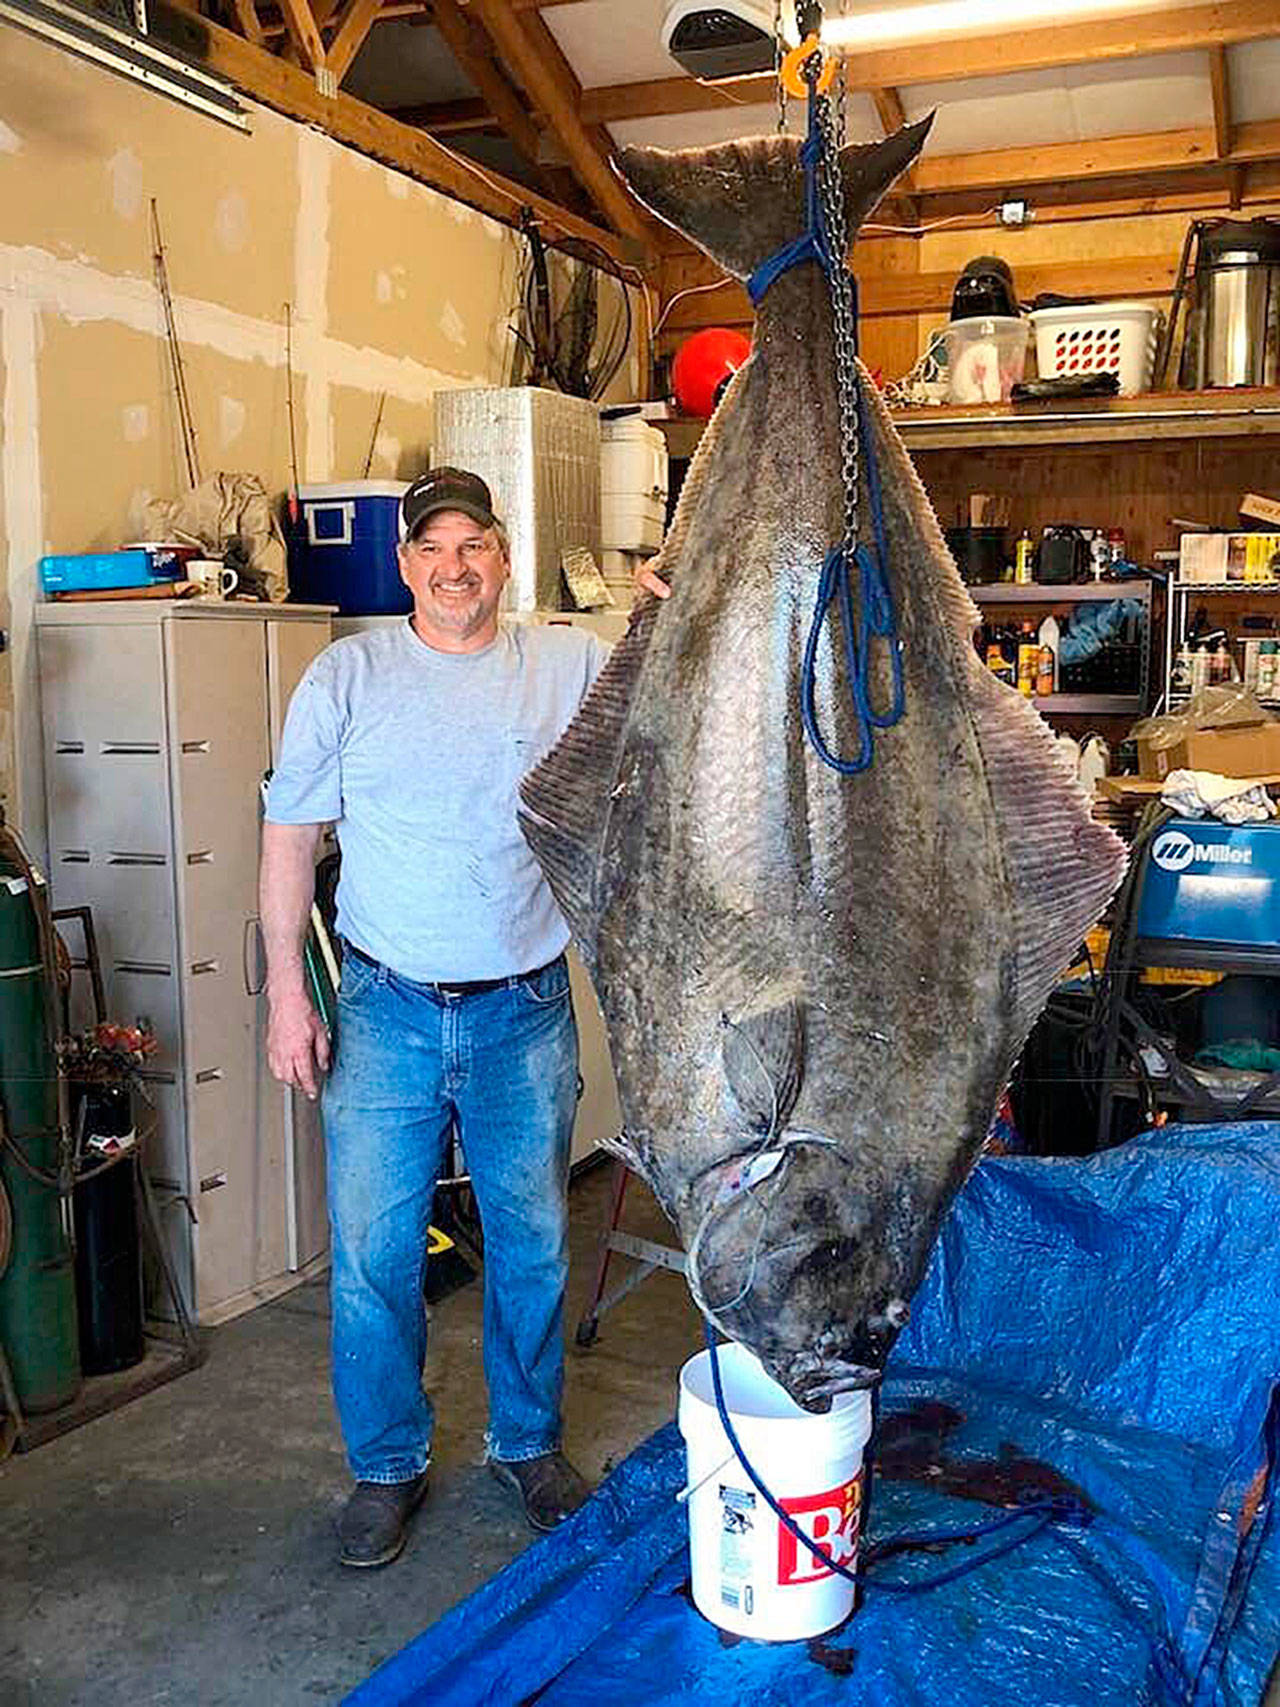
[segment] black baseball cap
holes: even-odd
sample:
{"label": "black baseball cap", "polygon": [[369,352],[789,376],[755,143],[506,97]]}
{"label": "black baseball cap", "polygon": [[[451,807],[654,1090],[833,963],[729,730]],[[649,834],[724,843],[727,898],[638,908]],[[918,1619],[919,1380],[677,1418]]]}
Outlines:
{"label": "black baseball cap", "polygon": [[433,513],[448,510],[461,512],[487,529],[495,524],[492,495],[486,483],[474,473],[451,467],[440,467],[428,471],[414,480],[401,499],[401,514],[404,536],[410,539],[422,521]]}

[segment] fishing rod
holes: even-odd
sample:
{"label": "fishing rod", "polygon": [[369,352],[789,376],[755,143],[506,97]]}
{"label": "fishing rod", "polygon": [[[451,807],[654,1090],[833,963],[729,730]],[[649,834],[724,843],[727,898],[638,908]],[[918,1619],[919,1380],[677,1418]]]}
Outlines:
{"label": "fishing rod", "polygon": [[201,481],[196,430],[188,392],[167,269],[166,254],[161,232],[157,200],[152,198],[150,204],[153,239],[153,260],[157,287],[162,303],[173,378],[178,419],[190,487],[194,489]]}
{"label": "fishing rod", "polygon": [[378,435],[385,405],[387,393],[383,391],[380,396],[375,417],[367,455],[363,466],[362,477],[368,478],[375,452]]}

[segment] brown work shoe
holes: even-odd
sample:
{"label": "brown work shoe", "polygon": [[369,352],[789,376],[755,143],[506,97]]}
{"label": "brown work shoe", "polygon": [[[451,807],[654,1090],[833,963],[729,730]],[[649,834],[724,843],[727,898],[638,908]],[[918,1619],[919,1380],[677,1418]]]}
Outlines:
{"label": "brown work shoe", "polygon": [[489,1459],[490,1470],[499,1481],[519,1494],[526,1518],[532,1528],[541,1532],[551,1531],[585,1503],[591,1492],[589,1484],[568,1462],[561,1452],[555,1451],[532,1459],[509,1461]]}
{"label": "brown work shoe", "polygon": [[393,1562],[404,1549],[408,1521],[425,1494],[429,1474],[425,1469],[420,1475],[406,1482],[387,1484],[358,1481],[339,1519],[340,1561],[342,1565],[357,1568],[375,1568]]}

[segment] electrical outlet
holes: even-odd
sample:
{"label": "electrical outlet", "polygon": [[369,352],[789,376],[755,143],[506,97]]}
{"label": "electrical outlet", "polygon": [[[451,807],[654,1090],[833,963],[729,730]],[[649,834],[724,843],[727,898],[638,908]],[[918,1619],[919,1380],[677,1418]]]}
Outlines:
{"label": "electrical outlet", "polygon": [[999,222],[1006,227],[1018,227],[1029,223],[1033,216],[1026,200],[1007,200],[998,205]]}

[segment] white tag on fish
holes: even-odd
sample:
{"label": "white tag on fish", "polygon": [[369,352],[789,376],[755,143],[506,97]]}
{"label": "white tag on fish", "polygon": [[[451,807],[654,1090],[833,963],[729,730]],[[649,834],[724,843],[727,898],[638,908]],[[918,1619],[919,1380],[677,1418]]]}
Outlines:
{"label": "white tag on fish", "polygon": [[754,1154],[731,1166],[718,1187],[714,1201],[719,1204],[755,1187],[773,1174],[782,1161],[785,1153],[781,1148]]}

